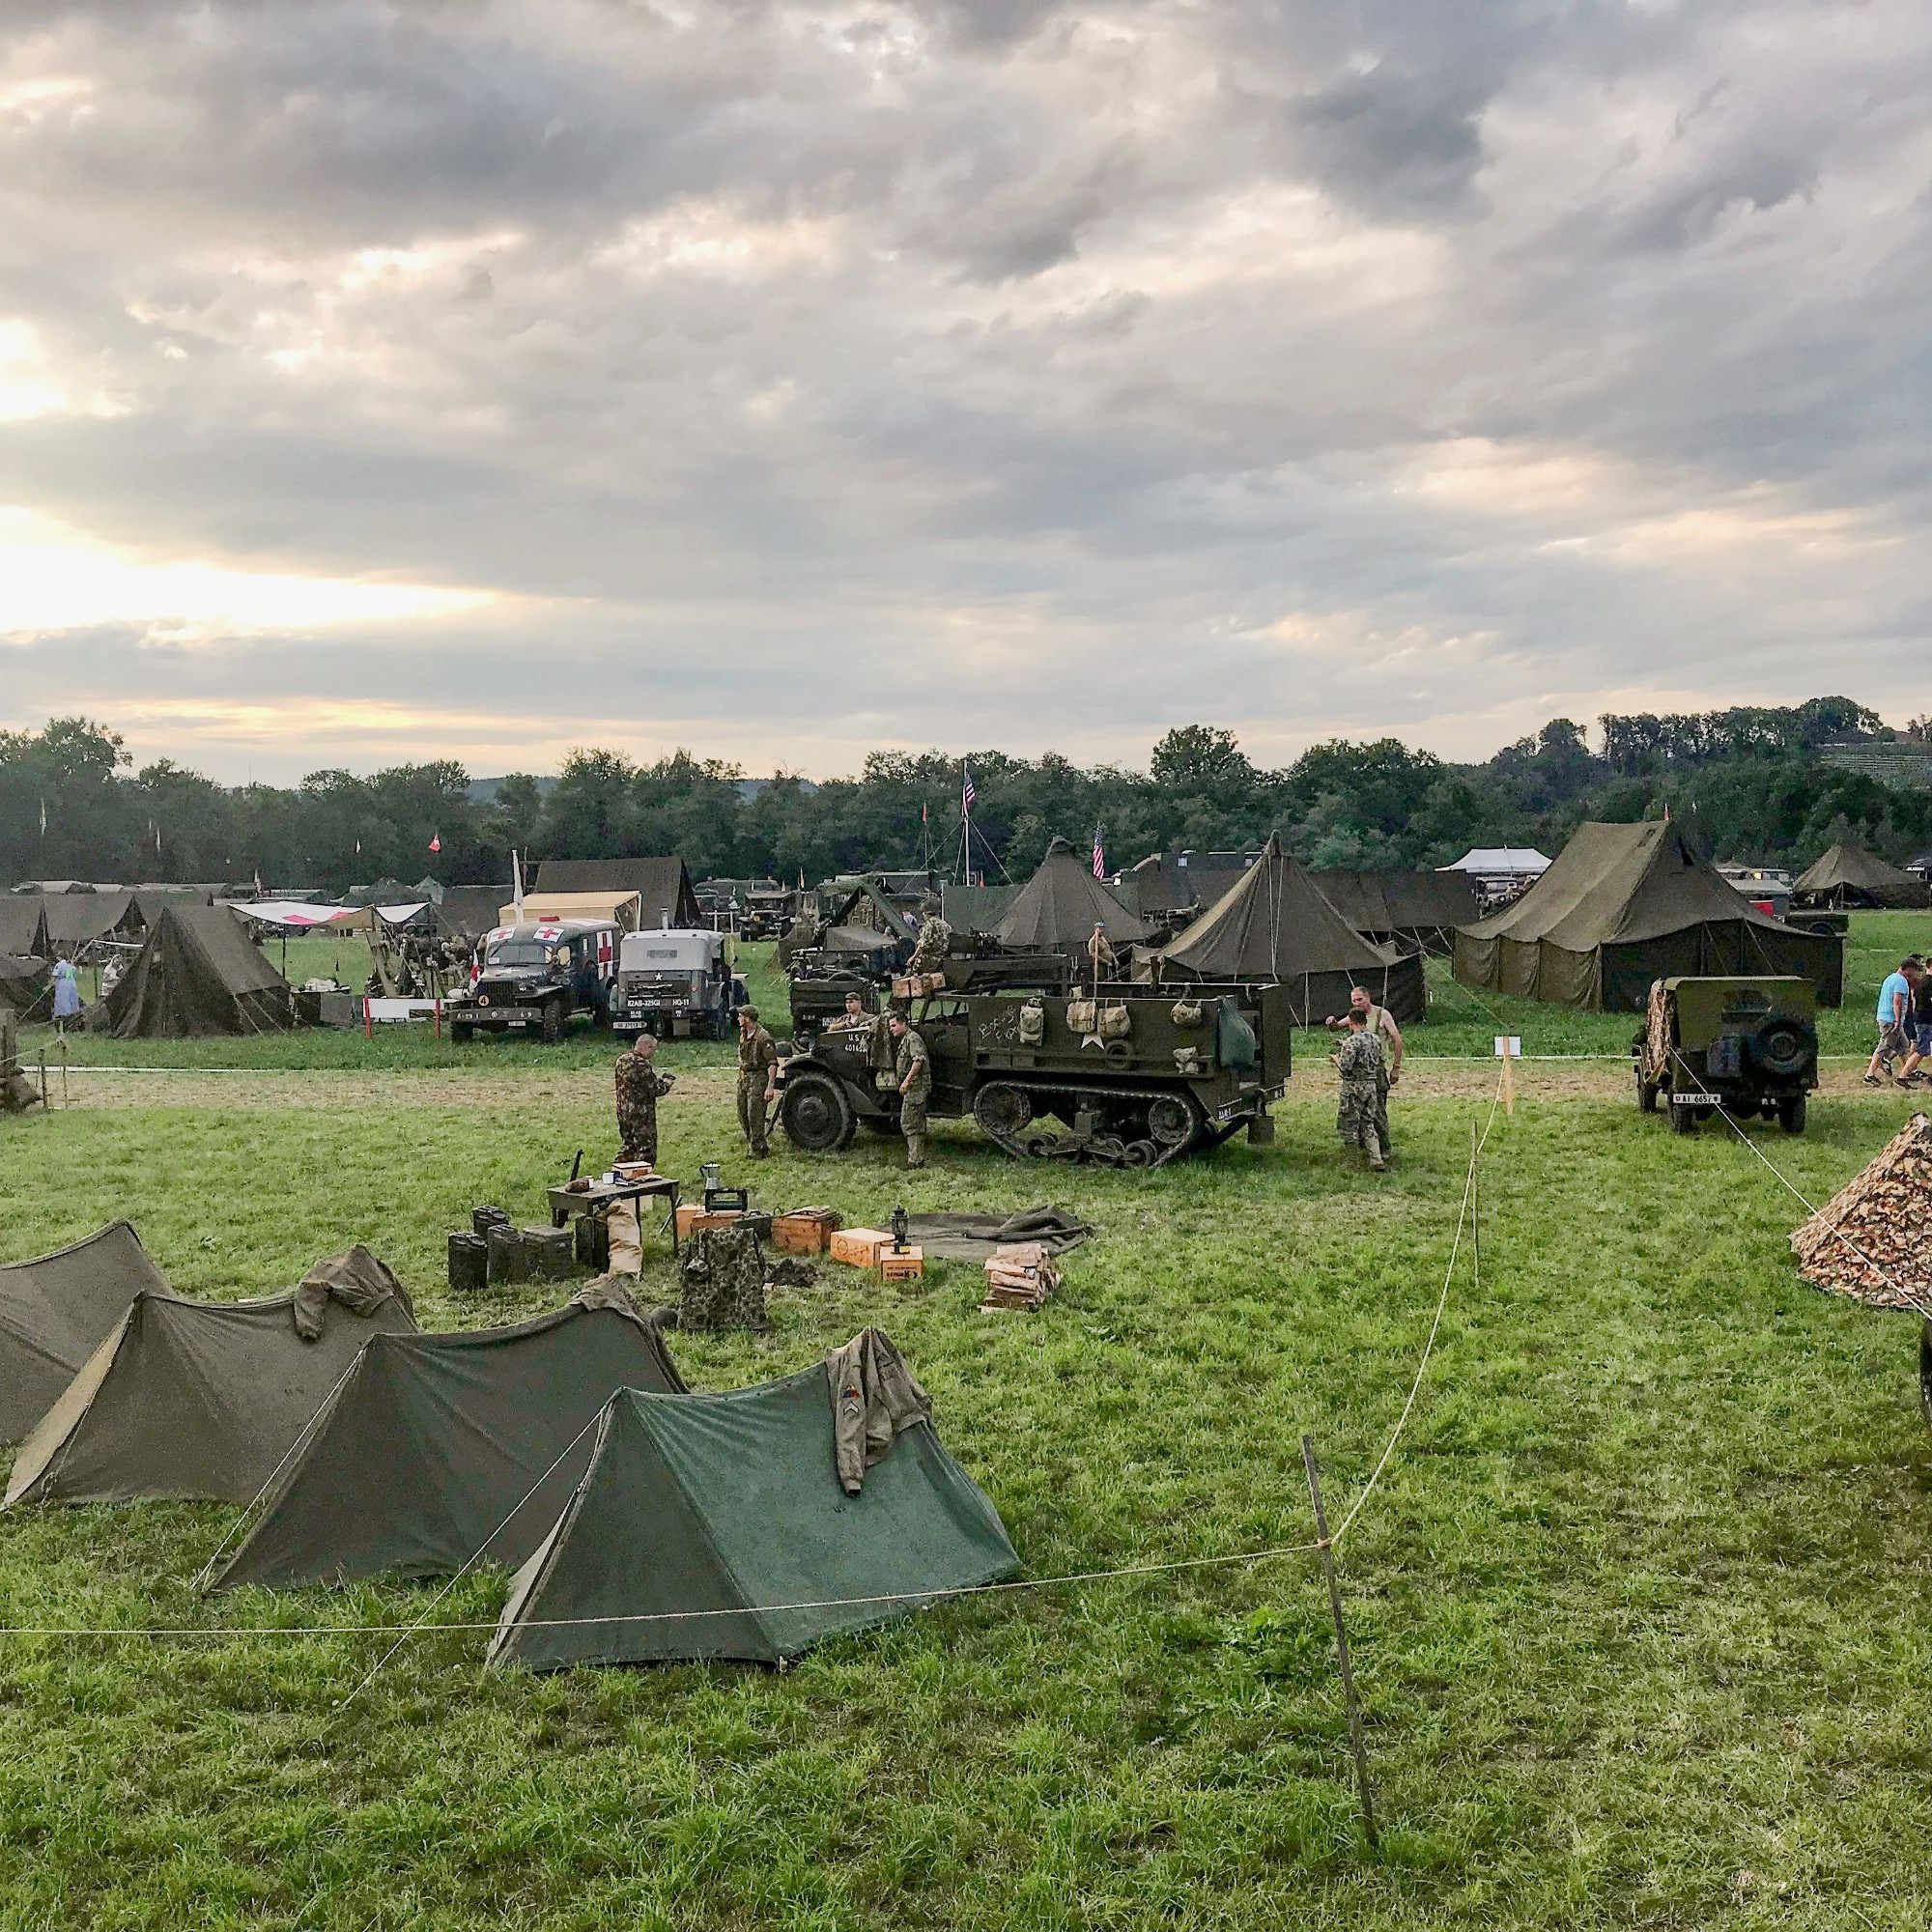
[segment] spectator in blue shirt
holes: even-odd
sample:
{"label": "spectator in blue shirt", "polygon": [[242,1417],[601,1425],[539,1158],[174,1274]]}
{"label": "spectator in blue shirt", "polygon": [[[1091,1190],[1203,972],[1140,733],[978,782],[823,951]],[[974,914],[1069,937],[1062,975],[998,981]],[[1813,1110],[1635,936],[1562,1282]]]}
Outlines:
{"label": "spectator in blue shirt", "polygon": [[1913,1007],[1917,980],[1924,968],[1918,955],[1910,955],[1882,982],[1877,1009],[1878,1041],[1864,1077],[1864,1084],[1876,1087],[1891,1076],[1890,1061],[1895,1058],[1910,1065],[1916,1058],[1914,1051]]}

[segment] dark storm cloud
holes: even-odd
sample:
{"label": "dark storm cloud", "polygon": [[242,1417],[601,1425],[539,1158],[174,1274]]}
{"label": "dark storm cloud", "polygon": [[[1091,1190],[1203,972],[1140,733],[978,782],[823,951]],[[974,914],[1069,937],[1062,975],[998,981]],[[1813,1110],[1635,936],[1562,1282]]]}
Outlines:
{"label": "dark storm cloud", "polygon": [[[1798,697],[1828,682],[1903,712],[1925,707],[1927,347],[1932,17],[1901,0],[1824,13],[1799,0],[1551,7],[1535,0],[1295,0],[1214,10],[1165,0],[772,0],[733,6],[537,0],[14,9],[0,28],[0,502],[142,562],[471,589],[498,603],[385,624],[183,623],[165,608],[81,612],[87,636],[26,634],[0,581],[0,724],[119,704],[221,767],[370,759],[410,751],[577,743],[609,717],[639,737],[830,769],[882,738],[1012,743],[1130,758],[1165,724],[1212,714],[1272,756],[1333,729],[1396,729],[1461,752],[1605,701]],[[531,651],[570,668],[533,703]]]}

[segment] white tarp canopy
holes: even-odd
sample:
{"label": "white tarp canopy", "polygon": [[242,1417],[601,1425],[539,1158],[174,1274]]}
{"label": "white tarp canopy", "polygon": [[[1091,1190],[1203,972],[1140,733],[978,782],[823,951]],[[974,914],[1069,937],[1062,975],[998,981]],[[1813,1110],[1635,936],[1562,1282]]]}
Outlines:
{"label": "white tarp canopy", "polygon": [[372,910],[385,924],[402,925],[422,912],[429,901],[371,908],[334,905],[288,900],[230,901],[231,910],[279,930],[294,931],[332,925],[344,927],[365,921]]}
{"label": "white tarp canopy", "polygon": [[1534,848],[1474,848],[1450,866],[1437,868],[1443,871],[1460,872],[1482,876],[1539,875],[1549,867],[1553,861]]}

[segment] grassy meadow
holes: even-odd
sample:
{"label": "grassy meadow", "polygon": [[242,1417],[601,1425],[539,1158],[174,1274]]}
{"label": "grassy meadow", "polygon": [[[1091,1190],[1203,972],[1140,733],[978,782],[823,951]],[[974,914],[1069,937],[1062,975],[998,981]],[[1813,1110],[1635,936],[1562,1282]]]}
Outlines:
{"label": "grassy meadow", "polygon": [[[740,1666],[484,1675],[481,1630],[427,1634],[340,1708],[388,1640],[374,1634],[0,1638],[0,1927],[309,1928],[883,1927],[1921,1927],[1932,1915],[1932,1438],[1918,1411],[1915,1323],[1820,1295],[1796,1276],[1784,1238],[1802,1210],[1739,1141],[1715,1125],[1687,1143],[1635,1111],[1619,1065],[1526,1066],[1517,1114],[1496,1120],[1482,1169],[1480,1280],[1466,1247],[1409,1432],[1340,1550],[1383,1835],[1372,1850],[1359,1832],[1324,1590],[1310,1556],[966,1600],[816,1650],[785,1672]],[[723,1048],[671,1047],[662,1165],[684,1176],[717,1156],[772,1207],[829,1201],[855,1222],[909,1208],[1068,1206],[1097,1226],[1041,1315],[980,1315],[974,1271],[939,1264],[914,1291],[826,1265],[814,1287],[777,1293],[768,1333],[671,1337],[692,1384],[724,1389],[798,1367],[870,1321],[892,1332],[935,1398],[940,1433],[999,1507],[1030,1577],[1298,1544],[1311,1533],[1299,1437],[1315,1439],[1333,1520],[1358,1496],[1406,1396],[1448,1262],[1471,1135],[1489,1110],[1490,1065],[1419,1066],[1399,1094],[1395,1169],[1371,1179],[1336,1144],[1329,1074],[1311,1039],[1271,1150],[1233,1143],[1208,1159],[1144,1177],[1017,1167],[955,1122],[937,1127],[934,1166],[909,1177],[894,1145],[865,1137],[841,1158],[738,1160]],[[460,1303],[443,1289],[443,1236],[486,1199],[538,1220],[544,1180],[611,1149],[607,1041],[440,1048],[411,1032],[138,1049],[180,1081],[97,1074],[52,1114],[0,1122],[0,1259],[37,1254],[126,1214],[178,1289],[215,1297],[273,1291],[356,1238],[395,1264],[432,1328],[513,1319],[561,1297],[538,1288]],[[402,1585],[196,1599],[188,1582],[233,1516],[213,1505],[21,1510],[0,1516],[0,1624],[41,1628],[398,1624],[428,1609],[433,1589]],[[1804,1139],[1753,1138],[1814,1201],[1851,1178],[1910,1111],[1836,1066]],[[1532,1052],[1622,1052],[1632,1022],[1527,1009],[1503,1014]],[[1839,1052],[1864,1041],[1877,966],[1911,920],[1862,919]],[[1494,1026],[1440,989],[1417,1055],[1487,1057]],[[479,1573],[436,1607],[438,1622],[489,1622],[504,1577]],[[674,1298],[668,1259],[653,1242],[641,1296]]]}

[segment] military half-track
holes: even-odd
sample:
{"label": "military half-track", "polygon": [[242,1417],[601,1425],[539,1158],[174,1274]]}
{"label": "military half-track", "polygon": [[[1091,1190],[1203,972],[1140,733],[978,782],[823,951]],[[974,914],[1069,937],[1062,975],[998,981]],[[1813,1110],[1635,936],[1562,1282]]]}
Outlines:
{"label": "military half-track", "polygon": [[[973,1118],[988,1137],[1015,1158],[1070,1159],[1133,1169],[1154,1168],[1218,1145],[1243,1126],[1259,1145],[1274,1138],[1267,1104],[1283,1095],[1291,1067],[1291,1015],[1285,991],[1270,986],[1252,996],[1147,996],[1144,990],[1103,986],[1098,990],[920,991],[909,1001],[909,1018],[927,1045],[933,1077],[927,1113],[936,1118]],[[788,1139],[803,1151],[830,1152],[848,1147],[860,1125],[889,1132],[899,1115],[892,1040],[883,1017],[845,1029],[827,1024],[830,983],[793,982],[794,1051],[780,1068],[780,1121]]]}
{"label": "military half-track", "polygon": [[1664,978],[1652,986],[1645,1027],[1632,1042],[1638,1105],[1647,1113],[1666,1106],[1673,1130],[1688,1134],[1720,1108],[1734,1118],[1775,1118],[1787,1134],[1804,1132],[1808,1094],[1819,1086],[1815,989],[1803,978],[1774,977]]}

